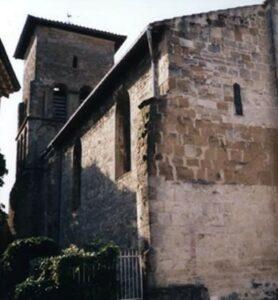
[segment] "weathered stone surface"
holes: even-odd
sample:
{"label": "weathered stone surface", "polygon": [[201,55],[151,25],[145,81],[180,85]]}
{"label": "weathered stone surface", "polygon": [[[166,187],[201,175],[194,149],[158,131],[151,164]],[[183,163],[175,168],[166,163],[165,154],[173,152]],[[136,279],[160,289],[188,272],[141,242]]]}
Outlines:
{"label": "weathered stone surface", "polygon": [[[43,232],[58,239],[62,245],[88,243],[97,237],[115,241],[122,247],[138,247],[143,254],[145,280],[150,293],[150,299],[202,299],[225,300],[247,299],[251,300],[276,299],[278,277],[277,252],[278,234],[277,230],[278,164],[278,125],[277,80],[275,73],[274,47],[277,25],[277,11],[273,9],[278,1],[270,1],[264,6],[253,6],[172,19],[153,25],[158,30],[154,35],[155,70],[147,53],[138,59],[98,101],[88,114],[61,145],[48,154],[42,164],[42,185],[36,187],[42,204],[39,216],[43,221],[39,228]],[[60,71],[67,85],[75,90],[83,77],[78,73],[69,73],[67,56],[76,46],[74,35],[64,35],[69,45],[63,52],[57,49],[59,32],[41,30],[41,37],[54,39],[49,45],[38,38],[34,40],[27,59],[26,81],[30,86],[30,113],[41,114],[41,100],[51,101],[51,87],[57,82],[56,73]],[[116,121],[116,104],[113,95],[121,85],[126,89],[130,98],[131,148],[131,171],[119,178],[115,177]],[[88,58],[91,68],[86,69],[84,76],[95,85],[101,75],[112,62],[110,55],[111,45],[99,40],[86,41],[82,39],[79,49],[81,58],[93,50],[92,56]],[[27,158],[38,157],[58,130],[59,125],[36,120],[27,124],[29,140]],[[73,148],[77,137],[82,142],[81,205],[74,213],[71,208],[73,184]],[[240,84],[243,115],[236,115],[234,101],[234,83]],[[45,81],[43,85],[37,79],[33,71],[35,63],[40,70]],[[70,92],[69,109],[74,110],[76,97],[75,92]],[[153,81],[157,85],[158,97],[153,96]],[[47,105],[42,110],[51,116],[52,108]],[[53,62],[55,50],[60,64]],[[274,31],[270,30],[270,16],[273,21]],[[29,205],[28,216],[32,214]],[[44,45],[49,53],[44,53]]]}
{"label": "weathered stone surface", "polygon": [[[273,66],[272,43],[266,7],[254,6],[226,11],[176,19],[167,23],[170,33],[169,40],[169,79],[170,93],[164,98],[163,107],[158,109],[164,121],[156,129],[164,139],[157,141],[155,148],[164,159],[159,162],[150,182],[152,192],[150,201],[152,250],[151,256],[152,272],[151,281],[153,285],[164,286],[201,282],[208,288],[211,299],[276,299],[275,288],[278,279],[276,250],[278,237],[276,229],[277,217],[276,205],[278,180],[277,179],[278,143],[277,92]],[[233,83],[240,83],[244,116],[235,115]],[[252,281],[262,283],[263,288],[253,288]]]}
{"label": "weathered stone surface", "polygon": [[[48,188],[44,189],[45,193],[52,200],[42,199],[41,192],[45,185],[41,180],[41,157],[50,142],[58,132],[65,122],[54,119],[53,96],[53,89],[56,84],[63,84],[66,88],[67,97],[66,110],[68,119],[80,104],[79,91],[84,86],[94,87],[110,68],[113,64],[114,48],[114,42],[58,29],[43,26],[37,28],[30,42],[29,48],[26,53],[23,83],[23,101],[26,107],[24,119],[28,117],[19,129],[17,140],[18,144],[17,165],[17,180],[15,187],[20,184],[21,177],[32,178],[32,184],[25,187],[26,191],[21,194],[19,198],[27,197],[26,206],[22,205],[17,206],[17,211],[13,216],[18,219],[16,231],[19,237],[45,231],[45,226],[42,221],[45,214],[46,202],[57,200],[56,194],[48,193]],[[73,69],[73,55],[78,58],[78,67]],[[52,180],[57,180],[57,176],[53,174]],[[60,206],[54,205],[56,211]],[[59,225],[55,223],[57,232]]]}

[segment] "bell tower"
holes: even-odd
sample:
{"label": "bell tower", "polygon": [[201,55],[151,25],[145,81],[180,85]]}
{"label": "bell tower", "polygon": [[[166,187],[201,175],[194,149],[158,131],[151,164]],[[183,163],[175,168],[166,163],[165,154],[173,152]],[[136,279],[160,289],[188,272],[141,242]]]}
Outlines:
{"label": "bell tower", "polygon": [[[27,236],[41,233],[36,208],[39,204],[40,178],[41,167],[40,160],[47,146],[79,106],[87,97],[97,84],[113,65],[115,52],[122,44],[127,37],[110,33],[66,23],[48,20],[32,16],[28,16],[19,40],[15,53],[15,58],[24,60],[23,97],[18,110],[17,159],[17,169],[16,182],[11,194],[11,208],[13,212],[15,230],[19,236]],[[25,225],[28,220],[29,227]],[[25,226],[20,227],[24,222]]]}

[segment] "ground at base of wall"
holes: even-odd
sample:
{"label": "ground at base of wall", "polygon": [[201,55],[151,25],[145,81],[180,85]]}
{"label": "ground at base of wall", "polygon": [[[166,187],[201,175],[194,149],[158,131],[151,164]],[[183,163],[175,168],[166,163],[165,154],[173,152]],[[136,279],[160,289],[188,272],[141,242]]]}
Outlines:
{"label": "ground at base of wall", "polygon": [[150,291],[149,298],[151,300],[210,300],[208,290],[204,286],[190,285],[183,285],[181,286],[170,286],[172,287],[154,289]]}
{"label": "ground at base of wall", "polygon": [[209,295],[209,291],[205,286],[201,285],[195,285],[191,284],[185,285],[174,285],[169,287],[163,288],[159,288],[150,290],[148,299],[151,300],[278,300],[278,286],[276,283],[264,282],[256,282],[252,280],[250,288],[248,292],[241,293],[233,292],[228,295],[224,296],[219,296]]}

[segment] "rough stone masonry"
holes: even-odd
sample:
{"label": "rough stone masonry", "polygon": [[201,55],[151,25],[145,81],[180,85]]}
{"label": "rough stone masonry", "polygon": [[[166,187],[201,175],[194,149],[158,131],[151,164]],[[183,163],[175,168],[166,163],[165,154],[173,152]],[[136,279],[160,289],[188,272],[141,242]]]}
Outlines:
{"label": "rough stone masonry", "polygon": [[[277,84],[278,50],[278,0],[263,4],[170,19],[151,24],[122,59],[101,79],[107,69],[90,78],[90,69],[86,69],[86,60],[91,61],[92,70],[95,62],[102,62],[108,67],[111,61],[100,56],[103,48],[111,54],[111,41],[102,41],[103,37],[89,37],[91,47],[101,45],[97,53],[93,51],[83,56],[84,83],[92,80],[92,86],[98,85],[80,106],[75,103],[77,110],[71,108],[70,96],[67,102],[70,119],[49,131],[42,121],[34,119],[40,109],[33,111],[33,126],[27,135],[29,148],[24,148],[32,166],[40,166],[39,177],[25,165],[21,167],[14,190],[22,189],[29,204],[26,208],[36,234],[45,234],[57,239],[62,246],[72,243],[83,245],[98,237],[117,242],[122,248],[139,248],[144,259],[145,293],[149,299],[210,299],[214,300],[241,299],[278,299],[278,205],[278,96]],[[53,87],[57,83],[66,84],[69,90],[78,82],[66,72],[72,72],[69,58],[77,53],[71,48],[60,49],[54,38],[74,29],[68,27],[49,29],[56,24],[51,23],[46,36],[43,23],[34,33],[25,54],[27,73],[29,64],[35,71],[44,59],[47,66],[44,72],[25,76],[39,80],[41,75],[48,84],[48,91],[43,85],[37,97],[30,96],[30,107],[36,107],[42,102],[45,88],[50,104],[55,94]],[[24,215],[20,201],[13,197],[14,217],[17,222],[15,230],[26,235],[35,234],[31,231],[24,231]],[[40,56],[40,42],[53,42],[59,56]],[[70,39],[82,52],[84,33],[80,32]],[[20,185],[28,170],[30,184]],[[39,127],[45,137],[31,134]],[[32,186],[35,186],[38,199],[33,197]],[[51,121],[53,108],[49,104],[48,111]],[[81,71],[78,83],[83,81]],[[25,83],[28,91],[29,78]]]}

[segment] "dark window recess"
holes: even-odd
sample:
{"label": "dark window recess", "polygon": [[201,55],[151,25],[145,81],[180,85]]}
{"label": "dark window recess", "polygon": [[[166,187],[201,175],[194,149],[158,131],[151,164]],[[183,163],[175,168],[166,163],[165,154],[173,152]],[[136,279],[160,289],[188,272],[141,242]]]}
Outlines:
{"label": "dark window recess", "polygon": [[115,151],[116,157],[116,178],[131,170],[131,130],[130,125],[131,127],[130,120],[130,102],[128,92],[125,90],[121,90],[117,95],[116,102],[117,100],[116,109],[116,147]]}
{"label": "dark window recess", "polygon": [[17,172],[21,172],[25,166],[27,142],[27,134],[26,127],[21,134],[22,135],[18,138],[17,147]]}
{"label": "dark window recess", "polygon": [[19,103],[18,108],[18,129],[21,126],[24,121],[26,117],[26,105],[27,101]]}
{"label": "dark window recess", "polygon": [[239,84],[235,83],[233,87],[234,89],[234,102],[236,115],[243,115],[243,111],[241,95],[241,88]]}
{"label": "dark window recess", "polygon": [[72,65],[73,68],[77,68],[78,66],[78,57],[77,56],[73,56]]}
{"label": "dark window recess", "polygon": [[81,201],[81,178],[82,164],[81,166],[82,160],[82,147],[80,139],[78,138],[75,142],[73,152],[73,170],[72,191],[72,202],[71,204],[72,212],[74,212],[80,207]]}
{"label": "dark window recess", "polygon": [[84,86],[80,89],[79,94],[79,102],[81,103],[87,98],[91,91],[92,90],[91,87],[87,86]]}
{"label": "dark window recess", "polygon": [[65,121],[67,117],[67,90],[65,86],[63,85],[56,85],[53,90],[53,117],[57,120],[61,121]]}

